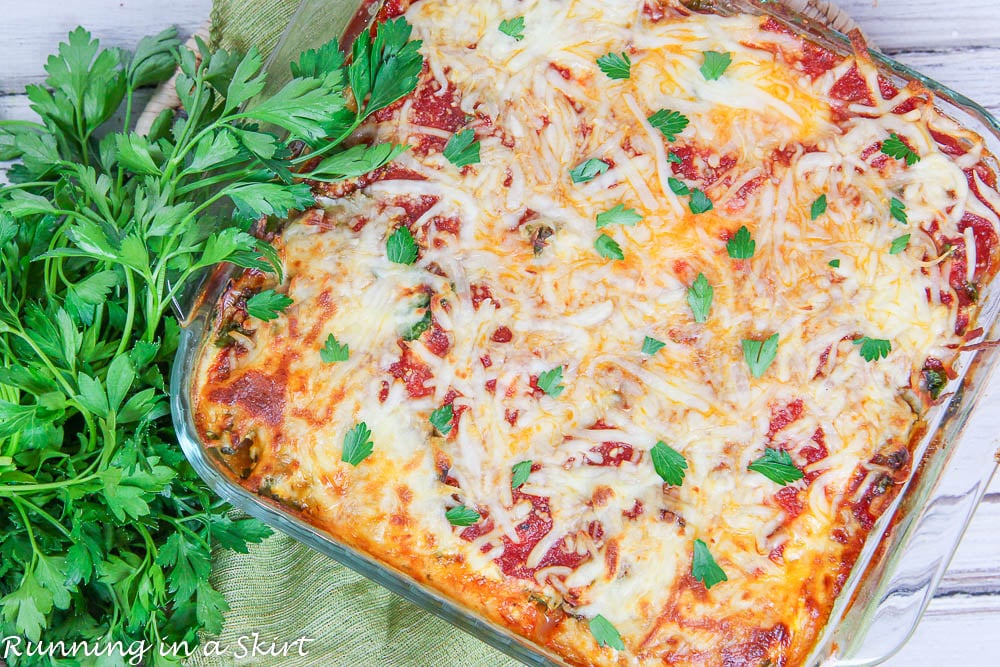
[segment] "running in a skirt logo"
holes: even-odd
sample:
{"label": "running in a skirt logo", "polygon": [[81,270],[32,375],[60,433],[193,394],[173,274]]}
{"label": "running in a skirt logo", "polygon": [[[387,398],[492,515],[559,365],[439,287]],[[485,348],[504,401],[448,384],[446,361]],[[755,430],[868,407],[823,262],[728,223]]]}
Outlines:
{"label": "running in a skirt logo", "polygon": [[155,652],[162,656],[185,658],[197,653],[206,657],[226,657],[239,661],[268,656],[279,657],[308,656],[308,643],[316,640],[304,636],[290,641],[270,639],[256,632],[223,643],[218,641],[206,641],[195,647],[184,641],[157,645],[144,641],[128,642],[116,641],[30,641],[18,636],[0,637],[0,660],[9,663],[19,658],[48,657],[58,659],[117,656],[131,665],[139,665],[148,660]]}

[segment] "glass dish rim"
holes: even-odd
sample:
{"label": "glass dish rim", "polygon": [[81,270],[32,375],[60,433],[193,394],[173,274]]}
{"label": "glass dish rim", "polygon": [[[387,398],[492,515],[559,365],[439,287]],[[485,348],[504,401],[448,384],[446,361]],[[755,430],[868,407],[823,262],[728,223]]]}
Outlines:
{"label": "glass dish rim", "polygon": [[[888,652],[866,657],[863,637],[872,629],[866,619],[877,619],[886,599],[893,597],[892,580],[907,577],[906,565],[889,552],[905,548],[915,530],[919,534],[923,512],[935,499],[934,490],[947,475],[946,464],[957,452],[971,449],[968,438],[959,438],[1000,357],[1000,349],[982,349],[962,357],[963,370],[959,380],[948,385],[957,391],[915,448],[914,472],[870,533],[805,664],[852,665],[876,664],[898,650],[912,633],[998,464],[990,451],[990,465],[980,466],[979,479],[970,480],[973,490],[963,495],[966,512],[954,540],[943,545],[937,571],[925,584],[917,613]],[[222,284],[234,268],[219,268],[197,292],[201,297],[183,330],[171,374],[170,397],[173,420],[184,455],[209,486],[231,504],[470,633],[512,657],[530,665],[566,665],[558,656],[483,618],[431,588],[349,546],[344,545],[268,499],[249,492],[222,472],[193,427],[189,399],[194,363],[210,329],[210,313]],[[935,95],[937,104],[949,117],[964,116],[963,128],[972,121],[995,157],[1000,154],[1000,124],[988,111],[965,96],[876,51],[869,51],[879,65],[901,79],[917,80]],[[701,10],[749,12],[772,16],[808,38],[850,53],[850,38],[791,9],[765,0],[686,0]],[[295,44],[296,27],[316,0],[301,0],[266,68],[272,72],[288,55],[320,44]],[[936,447],[937,477],[920,488],[925,500],[903,514],[898,509],[913,496],[917,469],[925,464],[928,449]],[[992,311],[983,306],[977,322],[986,329],[985,337],[1000,337],[1000,276],[996,277],[989,292]],[[843,629],[848,617],[863,630],[860,643]],[[336,4],[354,7],[354,13],[369,2],[354,0],[339,0]],[[861,600],[859,590],[867,584],[870,589]],[[965,374],[972,374],[974,382],[969,386]],[[841,646],[847,646],[847,652],[836,653]]]}

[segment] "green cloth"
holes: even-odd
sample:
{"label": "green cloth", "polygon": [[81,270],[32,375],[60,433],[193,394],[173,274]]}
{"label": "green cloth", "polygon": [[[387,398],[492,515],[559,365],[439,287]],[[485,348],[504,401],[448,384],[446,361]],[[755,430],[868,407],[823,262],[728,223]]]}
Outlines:
{"label": "green cloth", "polygon": [[[282,534],[276,534],[244,555],[219,549],[213,555],[212,584],[224,594],[230,607],[220,636],[204,638],[206,642],[218,640],[221,657],[204,654],[215,652],[215,645],[203,643],[202,649],[186,662],[193,667],[236,665],[307,667],[480,667],[518,664],[496,650],[323,555]],[[214,0],[211,17],[213,46],[244,51],[256,45],[265,56],[271,53],[297,5],[297,0]],[[311,641],[288,646],[288,656],[261,656],[238,658],[253,649],[255,631],[264,650],[305,637]]]}

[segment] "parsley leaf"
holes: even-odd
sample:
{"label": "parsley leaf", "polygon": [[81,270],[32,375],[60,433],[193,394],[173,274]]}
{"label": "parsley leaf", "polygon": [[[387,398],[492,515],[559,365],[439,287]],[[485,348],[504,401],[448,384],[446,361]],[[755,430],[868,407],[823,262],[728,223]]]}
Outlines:
{"label": "parsley leaf", "polygon": [[356,467],[359,464],[373,453],[373,443],[370,430],[365,422],[360,422],[353,427],[345,436],[342,452],[341,461]]}
{"label": "parsley leaf", "polygon": [[625,647],[620,635],[616,628],[602,615],[599,614],[589,621],[589,628],[591,633],[599,647],[609,647],[618,651],[624,651]]}
{"label": "parsley leaf", "polygon": [[691,190],[691,196],[689,202],[689,208],[692,213],[697,215],[712,210],[713,208],[713,203],[702,190],[698,188]]}
{"label": "parsley leaf", "polygon": [[624,260],[624,255],[620,246],[615,240],[606,234],[601,234],[595,241],[595,248],[600,255],[606,259],[617,260]]}
{"label": "parsley leaf", "polygon": [[707,546],[701,539],[696,539],[694,543],[692,566],[692,574],[695,579],[702,582],[706,589],[708,589],[717,584],[728,580],[727,576],[720,566],[716,563]]}
{"label": "parsley leaf", "polygon": [[690,188],[681,180],[672,176],[667,178],[669,187],[673,193],[682,196],[686,196],[690,194]]}
{"label": "parsley leaf", "polygon": [[565,387],[562,383],[563,375],[563,366],[559,366],[539,374],[536,384],[544,393],[554,398],[557,397],[564,391]]}
{"label": "parsley leaf", "polygon": [[418,247],[410,230],[405,226],[399,226],[389,238],[387,242],[387,256],[390,262],[407,265],[413,264],[416,260],[418,255]]}
{"label": "parsley leaf", "polygon": [[749,259],[753,257],[756,245],[750,234],[750,232],[745,225],[740,227],[731,239],[727,242],[726,246],[729,257],[735,259]]}
{"label": "parsley leaf", "polygon": [[518,16],[511,19],[506,19],[501,22],[498,28],[500,32],[513,38],[517,41],[521,41],[524,37],[523,33],[525,25],[525,20],[523,16]]}
{"label": "parsley leaf", "polygon": [[665,343],[649,336],[645,336],[642,347],[642,353],[652,355],[656,354],[661,349],[665,346]]}
{"label": "parsley leaf", "polygon": [[763,475],[772,481],[783,486],[803,478],[803,473],[794,463],[790,455],[787,451],[780,449],[765,448],[764,455],[749,464],[748,469]]}
{"label": "parsley leaf", "polygon": [[452,429],[452,424],[454,413],[453,406],[450,404],[434,409],[430,415],[429,420],[433,427],[439,431],[442,435],[447,436]]}
{"label": "parsley leaf", "polygon": [[708,282],[703,273],[699,273],[692,285],[687,292],[687,301],[692,311],[693,316],[696,322],[701,323],[706,322],[710,311],[714,293],[714,289]]}
{"label": "parsley leaf", "polygon": [[890,210],[890,214],[892,218],[903,224],[908,224],[908,219],[904,202],[894,197],[891,199]]}
{"label": "parsley leaf", "polygon": [[581,163],[574,168],[570,170],[569,174],[573,183],[582,183],[590,181],[598,175],[604,173],[608,170],[610,165],[602,160],[594,158],[591,158]]}
{"label": "parsley leaf", "polygon": [[650,456],[656,473],[668,484],[679,487],[683,482],[685,475],[685,471],[688,467],[685,457],[662,441],[658,441],[650,450]]}
{"label": "parsley leaf", "polygon": [[706,81],[718,80],[732,62],[732,55],[728,52],[723,53],[711,51],[705,51],[703,54],[703,63],[699,69]]}
{"label": "parsley leaf", "polygon": [[457,527],[465,527],[473,525],[481,519],[481,515],[476,510],[469,508],[464,505],[460,505],[446,511],[446,517],[450,524]]}
{"label": "parsley leaf", "polygon": [[839,268],[841,263],[841,261],[838,257],[834,259],[829,261],[828,265],[834,268]]}
{"label": "parsley leaf", "polygon": [[598,230],[610,224],[621,224],[629,226],[633,226],[644,218],[633,209],[626,209],[623,204],[619,204],[609,210],[601,213],[596,216],[596,226]]}
{"label": "parsley leaf", "polygon": [[894,239],[891,244],[889,253],[893,255],[901,253],[908,245],[911,235],[909,234],[904,234]]}
{"label": "parsley leaf", "polygon": [[888,356],[891,351],[891,342],[886,339],[877,339],[864,336],[853,341],[853,345],[860,345],[860,355],[867,361],[871,362]]}
{"label": "parsley leaf", "polygon": [[511,488],[516,489],[522,486],[528,479],[530,475],[532,466],[532,460],[525,460],[513,465],[512,468],[512,477]]}
{"label": "parsley leaf", "polygon": [[682,132],[689,125],[689,119],[679,112],[672,110],[662,109],[657,111],[648,117],[648,122],[662,133],[668,141],[672,142],[676,140],[676,135]]}
{"label": "parsley leaf", "polygon": [[811,220],[815,220],[825,213],[827,208],[827,198],[825,194],[822,194],[815,200],[811,206],[810,214],[811,216]]}
{"label": "parsley leaf", "polygon": [[760,378],[767,370],[775,358],[778,349],[779,335],[775,333],[764,341],[749,339],[742,339],[742,347],[745,360],[753,377]]}
{"label": "parsley leaf", "polygon": [[443,152],[444,157],[455,166],[460,168],[468,165],[480,163],[480,142],[475,139],[475,132],[471,129],[465,129],[452,136],[447,143]]}
{"label": "parsley leaf", "polygon": [[667,155],[667,161],[670,163],[679,164],[683,163],[682,159],[677,155],[671,151]]}
{"label": "parsley leaf", "polygon": [[881,151],[884,154],[897,159],[903,159],[907,166],[911,166],[920,160],[920,156],[916,153],[906,144],[902,140],[896,133],[891,133],[889,138],[882,142]]}
{"label": "parsley leaf", "polygon": [[325,363],[333,363],[341,361],[347,361],[349,358],[349,346],[346,344],[340,344],[333,334],[329,334],[324,346],[320,351],[321,360]]}
{"label": "parsley leaf", "polygon": [[615,80],[620,79],[628,79],[630,76],[631,61],[627,53],[623,52],[621,54],[609,53],[600,57],[596,61],[601,71],[611,79]]}
{"label": "parsley leaf", "polygon": [[275,319],[289,306],[294,302],[287,295],[278,293],[271,289],[257,293],[246,300],[246,309],[248,314],[263,321],[270,321]]}

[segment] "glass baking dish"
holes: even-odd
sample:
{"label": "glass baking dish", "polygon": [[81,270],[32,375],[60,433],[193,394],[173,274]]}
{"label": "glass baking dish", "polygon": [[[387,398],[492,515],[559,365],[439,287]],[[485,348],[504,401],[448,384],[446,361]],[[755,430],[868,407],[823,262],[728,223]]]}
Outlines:
{"label": "glass baking dish", "polygon": [[[909,480],[874,526],[806,664],[848,666],[878,664],[894,654],[912,634],[998,465],[991,437],[969,437],[974,407],[980,403],[1000,355],[997,347],[987,345],[962,354],[954,366],[959,375],[945,389],[948,397],[926,414],[927,432],[914,449],[914,466]],[[190,393],[195,365],[211,321],[212,308],[233,270],[222,266],[209,276],[188,315],[171,377],[172,413],[182,449],[197,472],[214,491],[238,508],[371,579],[528,665],[565,665],[560,658],[486,620],[404,574],[336,540],[269,499],[243,489],[219,452],[200,440],[192,420]],[[355,34],[380,3],[369,0],[302,0],[269,64],[272,86],[287,76],[288,64],[304,49],[316,48],[336,35]],[[919,81],[935,94],[940,110],[982,136],[991,154],[1000,156],[1000,124],[977,103],[877,52],[871,53],[886,75],[898,82]],[[724,14],[742,12],[773,16],[810,39],[840,53],[851,53],[847,37],[769,0],[687,0],[690,9]],[[979,322],[986,340],[1000,339],[1000,278],[982,292]]]}

